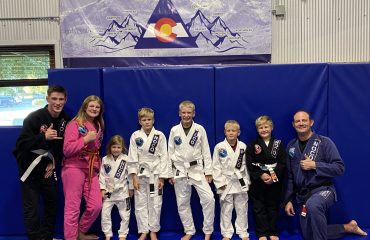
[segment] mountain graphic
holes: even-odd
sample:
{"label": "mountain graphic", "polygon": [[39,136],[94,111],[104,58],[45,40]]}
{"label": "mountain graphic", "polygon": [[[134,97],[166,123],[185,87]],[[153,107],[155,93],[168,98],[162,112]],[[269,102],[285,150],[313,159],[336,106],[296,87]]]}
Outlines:
{"label": "mountain graphic", "polygon": [[[195,40],[198,47],[207,48],[211,46],[216,49],[217,52],[226,52],[232,49],[239,48],[244,48],[248,42],[238,33],[232,31],[221,17],[217,17],[211,21],[207,18],[201,10],[197,10],[193,17],[192,17],[188,23],[184,24],[186,29]],[[114,52],[129,48],[135,48],[140,38],[145,30],[145,28],[140,24],[129,14],[121,23],[120,23],[113,19],[104,31],[104,32],[92,37],[90,44],[96,47],[100,47],[107,52]]]}
{"label": "mountain graphic", "polygon": [[205,16],[201,10],[197,10],[195,14],[186,25],[187,29],[192,35],[196,37],[197,44],[204,46],[204,43],[211,44],[218,49],[224,49],[221,51],[226,51],[235,48],[244,48],[244,46],[247,42],[240,34],[232,31],[222,19],[221,17],[216,17],[212,22]]}
{"label": "mountain graphic", "polygon": [[105,48],[105,51],[109,52],[113,52],[128,48],[133,48],[137,43],[139,38],[145,29],[133,18],[130,13],[123,21],[122,23],[118,23],[116,20],[112,20],[112,21],[105,30],[104,32],[92,37],[90,42],[93,46]]}

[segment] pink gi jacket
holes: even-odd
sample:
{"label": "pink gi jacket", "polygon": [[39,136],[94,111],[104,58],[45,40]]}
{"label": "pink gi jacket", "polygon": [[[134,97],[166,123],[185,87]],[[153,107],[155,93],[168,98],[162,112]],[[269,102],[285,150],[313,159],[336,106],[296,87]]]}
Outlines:
{"label": "pink gi jacket", "polygon": [[89,168],[89,158],[91,157],[91,153],[95,152],[94,169],[98,172],[100,168],[101,162],[99,155],[99,148],[100,150],[103,134],[102,129],[99,127],[97,134],[97,138],[93,141],[85,145],[83,138],[87,133],[89,131],[95,130],[93,124],[89,122],[85,122],[84,127],[79,127],[77,120],[72,120],[66,127],[64,143],[63,149],[64,155],[63,163],[63,167],[85,168]]}

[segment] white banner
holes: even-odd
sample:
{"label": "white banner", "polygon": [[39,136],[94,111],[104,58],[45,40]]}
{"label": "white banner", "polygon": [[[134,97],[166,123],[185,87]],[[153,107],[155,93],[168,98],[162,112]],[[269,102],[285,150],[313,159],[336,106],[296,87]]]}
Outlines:
{"label": "white banner", "polygon": [[171,0],[65,0],[61,0],[61,14],[62,18],[61,27],[62,46],[63,58],[106,57],[153,57],[186,56],[249,55],[271,54],[271,0]]}

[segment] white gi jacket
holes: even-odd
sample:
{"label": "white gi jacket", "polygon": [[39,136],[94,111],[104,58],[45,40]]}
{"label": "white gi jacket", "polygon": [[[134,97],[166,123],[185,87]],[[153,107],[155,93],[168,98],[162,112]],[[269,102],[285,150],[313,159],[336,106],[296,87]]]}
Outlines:
{"label": "white gi jacket", "polygon": [[[217,189],[223,186],[227,186],[224,191],[220,190],[217,190],[217,193],[221,194],[225,192],[225,194],[231,194],[244,192],[248,191],[250,183],[250,178],[247,170],[246,163],[246,144],[238,140],[236,147],[235,152],[227,141],[226,138],[224,141],[217,144],[214,149],[213,158],[213,177],[214,183]],[[244,182],[244,187],[241,181],[241,177]]]}
{"label": "white gi jacket", "polygon": [[212,175],[212,161],[207,137],[205,129],[200,125],[193,122],[187,136],[185,133],[181,123],[173,127],[171,130],[169,138],[168,151],[172,169],[172,173],[171,177],[177,178],[182,177],[188,177],[192,178],[197,181],[200,181],[202,175]]}
{"label": "white gi jacket", "polygon": [[120,154],[116,160],[114,160],[113,156],[109,155],[103,157],[102,162],[101,169],[99,175],[100,190],[105,190],[111,194],[110,198],[107,198],[103,201],[122,201],[129,197],[128,185],[127,160],[127,154]]}
{"label": "white gi jacket", "polygon": [[147,136],[143,129],[138,130],[134,132],[131,136],[130,140],[130,144],[128,156],[128,173],[130,174],[134,173],[140,176],[145,176],[151,178],[155,175],[159,175],[159,178],[168,178],[168,166],[167,143],[165,135],[160,131],[157,130],[153,127],[149,135]]}

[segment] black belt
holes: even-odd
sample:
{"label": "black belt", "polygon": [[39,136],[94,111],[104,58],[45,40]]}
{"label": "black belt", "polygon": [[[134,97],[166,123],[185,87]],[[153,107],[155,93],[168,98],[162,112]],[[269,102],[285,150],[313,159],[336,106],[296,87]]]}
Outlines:
{"label": "black belt", "polygon": [[198,162],[197,161],[193,161],[189,163],[190,166],[194,166],[198,164]]}
{"label": "black belt", "polygon": [[306,202],[311,195],[311,192],[316,189],[325,186],[330,186],[334,183],[330,182],[326,182],[319,185],[314,185],[314,186],[298,188],[294,190],[293,191],[282,203],[281,205],[280,205],[283,209],[287,203],[291,200],[294,194],[296,194],[300,197],[298,198],[304,199],[304,202]]}

